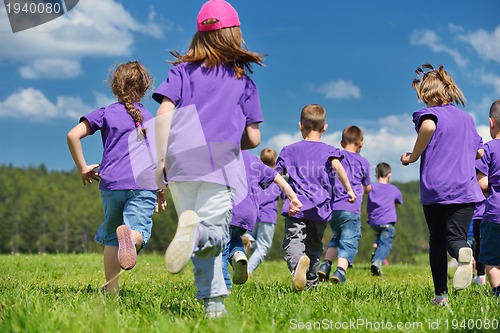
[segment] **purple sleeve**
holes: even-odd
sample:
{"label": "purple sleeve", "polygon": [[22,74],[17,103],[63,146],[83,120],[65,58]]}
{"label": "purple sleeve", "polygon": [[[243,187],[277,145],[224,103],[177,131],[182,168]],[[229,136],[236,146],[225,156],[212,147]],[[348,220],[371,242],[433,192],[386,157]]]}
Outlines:
{"label": "purple sleeve", "polygon": [[395,202],[397,204],[403,204],[403,199],[401,191],[395,187],[394,188],[396,193],[396,197]]}
{"label": "purple sleeve", "polygon": [[278,173],[277,171],[269,167],[263,163],[261,161],[261,165],[260,167],[261,171],[260,184],[264,185],[266,188],[269,184],[273,183],[275,178]]}
{"label": "purple sleeve", "polygon": [[155,101],[161,104],[164,97],[169,98],[177,106],[181,98],[182,92],[182,78],[181,74],[180,65],[178,65],[171,68],[167,77],[155,91],[152,96]]}
{"label": "purple sleeve", "polygon": [[275,167],[275,171],[283,175],[284,175],[287,173],[286,168],[286,147],[284,147],[280,152],[280,153],[278,157],[277,162]]}
{"label": "purple sleeve", "polygon": [[437,116],[427,108],[425,108],[420,110],[413,113],[413,121],[415,125],[415,129],[418,134],[419,130],[422,121],[428,118],[429,118],[433,119],[437,124]]}
{"label": "purple sleeve", "polygon": [[330,146],[330,148],[328,152],[328,156],[330,160],[336,158],[334,159],[338,159],[341,161],[344,157],[344,156],[341,151],[341,150],[333,146]]}
{"label": "purple sleeve", "polygon": [[475,166],[476,170],[482,173],[487,176],[488,176],[489,171],[488,173],[489,168],[488,166],[491,160],[489,148],[488,144],[484,144],[484,154],[482,158],[475,161]]}
{"label": "purple sleeve", "polygon": [[257,86],[248,78],[248,83],[246,88],[246,92],[245,99],[243,103],[243,112],[246,117],[246,126],[255,123],[259,123],[263,121],[263,119]]}
{"label": "purple sleeve", "polygon": [[87,120],[89,122],[92,132],[91,134],[93,134],[98,130],[102,128],[104,123],[104,118],[105,108],[101,108],[96,110],[95,110],[86,115],[81,117],[79,121],[80,122],[84,122],[82,121]]}
{"label": "purple sleeve", "polygon": [[362,182],[364,186],[367,186],[371,184],[370,173],[370,166],[368,160],[365,159],[364,162],[365,173],[365,177]]}

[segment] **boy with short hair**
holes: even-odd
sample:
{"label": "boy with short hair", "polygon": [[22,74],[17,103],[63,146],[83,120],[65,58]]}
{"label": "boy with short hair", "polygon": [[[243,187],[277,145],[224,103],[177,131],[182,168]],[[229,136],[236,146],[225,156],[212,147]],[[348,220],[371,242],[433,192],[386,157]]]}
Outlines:
{"label": "boy with short hair", "polygon": [[333,260],[337,256],[337,267],[330,280],[334,283],[344,283],[346,280],[345,276],[347,268],[352,265],[358,250],[358,246],[361,235],[361,230],[360,215],[363,193],[369,193],[371,189],[369,172],[370,168],[369,162],[359,154],[363,144],[363,132],[358,126],[348,126],[343,130],[341,142],[344,158],[341,163],[346,171],[350,183],[358,200],[352,205],[349,195],[335,182],[334,194],[332,206],[332,218],[329,223],[333,233],[325,255],[325,260],[318,271],[320,281],[327,281],[330,273]]}
{"label": "boy with short hair", "polygon": [[494,102],[490,109],[489,118],[490,134],[493,140],[484,144],[484,155],[481,159],[481,164],[477,162],[476,167],[478,171],[478,180],[481,188],[487,195],[485,207],[485,211],[481,225],[481,239],[479,261],[485,265],[488,278],[493,293],[497,298],[500,297],[500,197],[499,190],[500,184],[500,99]]}
{"label": "boy with short hair", "polygon": [[290,200],[284,200],[282,214],[285,218],[285,234],[283,246],[288,267],[294,276],[292,280],[295,291],[303,291],[306,286],[315,287],[318,282],[318,267],[323,248],[322,239],[326,226],[326,222],[330,220],[332,212],[331,202],[333,173],[335,173],[345,188],[349,202],[356,202],[356,196],[352,189],[343,166],[340,161],[343,157],[339,149],[321,142],[321,136],[327,129],[325,108],[317,104],[309,104],[302,109],[299,125],[303,140],[284,147],[279,154],[276,170],[281,173],[290,175],[288,181],[303,205],[301,210],[293,217],[289,216]]}
{"label": "boy with short hair", "polygon": [[396,186],[390,183],[390,179],[392,174],[390,165],[382,162],[376,166],[376,176],[378,183],[372,184],[372,189],[368,195],[367,206],[368,219],[367,222],[376,234],[376,247],[371,260],[371,271],[373,275],[378,276],[382,275],[381,268],[382,264],[389,254],[391,250],[395,230],[394,226],[397,221],[396,206],[403,203],[402,193]]}

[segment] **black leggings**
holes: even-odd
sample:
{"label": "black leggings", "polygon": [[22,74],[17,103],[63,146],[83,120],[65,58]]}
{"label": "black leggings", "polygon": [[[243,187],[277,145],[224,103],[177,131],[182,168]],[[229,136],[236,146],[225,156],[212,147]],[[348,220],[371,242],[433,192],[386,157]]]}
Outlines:
{"label": "black leggings", "polygon": [[460,248],[469,247],[467,240],[468,232],[476,203],[468,203],[466,204],[455,204],[443,205],[439,204],[427,205],[423,205],[423,209],[429,232],[429,257],[435,292],[436,296],[448,293],[447,284],[447,272],[448,264],[447,251],[452,257],[457,259]]}
{"label": "black leggings", "polygon": [[474,219],[473,222],[474,247],[474,256],[476,267],[477,275],[485,275],[485,265],[479,262],[480,248],[480,225],[482,221],[481,219]]}

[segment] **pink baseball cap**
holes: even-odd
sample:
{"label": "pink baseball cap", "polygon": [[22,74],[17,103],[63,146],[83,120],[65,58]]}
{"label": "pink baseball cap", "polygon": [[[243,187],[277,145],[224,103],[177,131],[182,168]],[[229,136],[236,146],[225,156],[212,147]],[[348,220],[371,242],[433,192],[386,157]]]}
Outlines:
{"label": "pink baseball cap", "polygon": [[[197,30],[201,32],[219,30],[225,28],[240,26],[240,22],[239,20],[237,11],[227,2],[223,0],[208,0],[202,7],[197,17]],[[218,20],[218,22],[211,24],[202,24],[205,20],[214,19]]]}

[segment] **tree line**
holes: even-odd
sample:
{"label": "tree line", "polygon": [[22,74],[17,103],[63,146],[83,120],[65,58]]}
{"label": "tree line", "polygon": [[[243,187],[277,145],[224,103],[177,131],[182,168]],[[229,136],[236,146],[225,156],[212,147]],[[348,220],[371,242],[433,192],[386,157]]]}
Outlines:
{"label": "tree line", "polygon": [[[9,165],[0,165],[0,226],[3,237],[0,247],[0,254],[40,253],[81,253],[102,251],[102,246],[94,241],[94,235],[103,218],[102,204],[98,184],[83,186],[79,174],[75,171],[48,171],[44,165],[20,168]],[[419,183],[415,182],[395,183],[403,194],[404,204],[398,207],[398,221],[392,250],[389,261],[413,263],[416,256],[428,250],[428,233],[419,199]],[[150,253],[154,252],[163,253],[175,233],[177,217],[173,203],[167,191],[168,206],[166,211],[154,215],[152,235],[148,246],[144,251]],[[366,262],[370,258],[374,236],[373,232],[366,223],[366,196],[364,196],[361,219],[362,223],[362,235],[357,260]],[[281,247],[284,233],[284,218],[279,216],[272,248],[268,259],[283,259],[284,253]],[[325,246],[332,235],[328,227],[324,237]]]}

